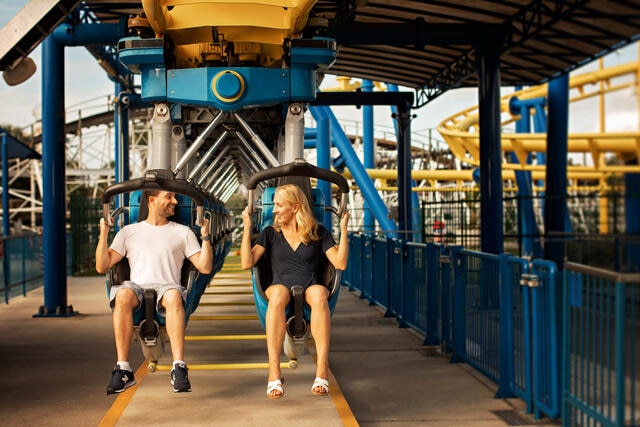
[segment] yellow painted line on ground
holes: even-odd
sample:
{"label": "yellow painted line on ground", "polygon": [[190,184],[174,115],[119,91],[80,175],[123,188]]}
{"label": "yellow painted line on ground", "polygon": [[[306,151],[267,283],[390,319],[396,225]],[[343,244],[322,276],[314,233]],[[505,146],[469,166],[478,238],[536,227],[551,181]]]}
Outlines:
{"label": "yellow painted line on ground", "polygon": [[[338,383],[331,370],[329,368],[328,373],[328,379],[330,386],[330,390],[329,395],[345,427],[359,427],[359,425]],[[311,354],[314,362],[317,364],[317,358],[315,352],[315,345],[312,339],[307,341],[306,344],[307,348]]]}
{"label": "yellow painted line on ground", "polygon": [[209,288],[216,287],[252,287],[251,282],[242,282],[224,283],[220,283],[213,281],[215,282],[211,282],[208,286]]}
{"label": "yellow painted line on ground", "polygon": [[329,370],[329,375],[330,391],[329,395],[345,427],[358,427],[359,425],[348,403],[331,370]]}
{"label": "yellow painted line on ground", "polygon": [[259,316],[255,315],[215,315],[213,316],[191,316],[189,320],[202,321],[207,321],[211,320],[215,321],[220,320],[257,320]]}
{"label": "yellow painted line on ground", "polygon": [[210,291],[203,293],[206,295],[252,295],[254,291]]}
{"label": "yellow painted line on ground", "polygon": [[[189,370],[243,370],[264,369],[268,369],[268,361],[263,363],[239,363],[217,364],[189,364],[188,366]],[[169,371],[172,369],[172,365],[157,365],[157,371]],[[280,365],[281,369],[289,369],[289,364],[282,362]]]}
{"label": "yellow painted line on ground", "polygon": [[252,340],[266,340],[266,334],[248,334],[246,335],[207,335],[189,336],[185,336],[185,341],[229,341]]}
{"label": "yellow painted line on ground", "polygon": [[134,386],[130,387],[123,392],[118,394],[109,410],[107,412],[99,424],[99,427],[110,427],[115,426],[124,411],[132,399],[139,386],[140,386],[148,372],[147,366],[149,361],[145,360],[140,366],[135,373],[136,383]]}
{"label": "yellow painted line on ground", "polygon": [[197,305],[200,306],[248,306],[256,304],[253,302],[201,302]]}

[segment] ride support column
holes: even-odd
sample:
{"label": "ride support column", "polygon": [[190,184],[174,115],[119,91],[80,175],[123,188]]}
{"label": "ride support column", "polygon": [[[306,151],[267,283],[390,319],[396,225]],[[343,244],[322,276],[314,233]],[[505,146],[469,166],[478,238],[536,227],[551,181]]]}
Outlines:
{"label": "ride support column", "polygon": [[43,213],[43,247],[44,269],[44,304],[33,317],[58,317],[74,315],[72,306],[67,306],[66,258],[65,153],[64,46],[51,34],[44,40],[42,54],[42,157]]}

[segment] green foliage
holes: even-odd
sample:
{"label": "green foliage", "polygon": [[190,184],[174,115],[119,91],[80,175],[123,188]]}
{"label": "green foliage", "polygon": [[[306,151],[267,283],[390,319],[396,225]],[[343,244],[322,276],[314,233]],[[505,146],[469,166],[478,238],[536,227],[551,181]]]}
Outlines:
{"label": "green foliage", "polygon": [[226,204],[227,208],[236,215],[240,215],[242,211],[243,211],[247,204],[247,200],[240,192],[236,192],[235,194],[230,197]]}
{"label": "green foliage", "polygon": [[25,137],[23,133],[22,128],[18,127],[8,124],[4,123],[0,123],[0,128],[1,128],[8,134],[19,140],[20,142],[24,142]]}

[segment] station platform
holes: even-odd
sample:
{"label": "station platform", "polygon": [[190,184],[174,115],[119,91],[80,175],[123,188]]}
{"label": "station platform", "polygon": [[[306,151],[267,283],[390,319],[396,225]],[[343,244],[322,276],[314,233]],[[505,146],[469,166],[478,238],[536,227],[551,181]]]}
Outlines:
{"label": "station platform", "polygon": [[548,420],[535,420],[524,412],[524,404],[519,399],[494,399],[496,385],[465,364],[453,364],[435,348],[422,346],[423,338],[409,329],[399,328],[396,321],[343,286],[332,321],[330,395],[325,397],[314,396],[310,391],[315,371],[312,342],[296,369],[283,368],[285,396],[277,400],[266,399],[267,356],[264,332],[257,318],[251,290],[251,276],[230,256],[224,267],[214,278],[187,326],[185,356],[193,391],[189,393],[173,393],[169,380],[171,357],[168,343],[156,372],[149,373],[138,343],[132,343],[130,362],[136,370],[137,385],[118,395],[104,395],[115,360],[115,348],[104,277],[68,277],[68,304],[73,305],[76,315],[64,318],[33,318],[44,299],[42,288],[0,306],[0,389],[0,423],[4,426],[289,426],[458,426],[559,425]]}

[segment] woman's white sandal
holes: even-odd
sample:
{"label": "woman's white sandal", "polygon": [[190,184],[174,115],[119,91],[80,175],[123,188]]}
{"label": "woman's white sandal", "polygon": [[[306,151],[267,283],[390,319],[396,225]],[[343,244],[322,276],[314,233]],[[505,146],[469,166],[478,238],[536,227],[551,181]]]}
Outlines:
{"label": "woman's white sandal", "polygon": [[[282,380],[274,380],[268,382],[266,394],[268,398],[272,399],[276,399],[281,398],[284,394],[284,390],[282,384]],[[270,394],[274,391],[278,391],[280,393],[275,395]]]}
{"label": "woman's white sandal", "polygon": [[[311,388],[311,392],[315,395],[318,395],[323,396],[328,394],[329,392],[329,382],[325,379],[319,378],[321,377],[316,377]],[[319,387],[323,388],[322,389],[322,391],[315,390]]]}

